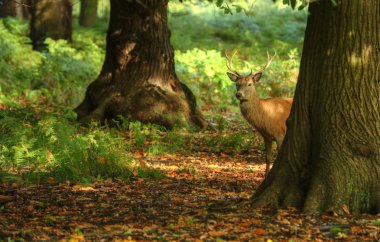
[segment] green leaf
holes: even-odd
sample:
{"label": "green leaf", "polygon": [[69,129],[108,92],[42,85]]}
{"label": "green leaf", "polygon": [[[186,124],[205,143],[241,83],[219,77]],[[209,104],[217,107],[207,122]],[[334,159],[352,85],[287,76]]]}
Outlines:
{"label": "green leaf", "polygon": [[297,2],[297,0],[290,0],[291,6],[294,10],[295,9]]}
{"label": "green leaf", "polygon": [[303,4],[299,6],[298,9],[298,10],[302,10],[308,5],[303,5]]}
{"label": "green leaf", "polygon": [[221,7],[222,3],[223,5],[224,0],[217,0],[216,5],[217,7]]}
{"label": "green leaf", "polygon": [[229,8],[225,8],[224,11],[225,14],[232,14],[231,10]]}

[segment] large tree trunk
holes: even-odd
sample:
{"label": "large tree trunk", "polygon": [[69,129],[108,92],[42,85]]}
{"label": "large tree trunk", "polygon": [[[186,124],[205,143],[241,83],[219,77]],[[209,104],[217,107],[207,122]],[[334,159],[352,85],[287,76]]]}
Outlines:
{"label": "large tree trunk", "polygon": [[101,121],[114,118],[120,115],[144,122],[155,123],[171,128],[176,123],[191,123],[203,128],[206,124],[196,109],[195,99],[190,90],[180,82],[175,73],[173,48],[170,44],[170,32],[167,26],[167,8],[168,0],[143,0],[135,1],[111,0],[111,13],[107,39],[106,56],[102,70],[98,78],[88,87],[84,101],[75,109],[80,121],[97,120]]}
{"label": "large tree trunk", "polygon": [[34,49],[39,49],[44,46],[44,42],[47,37],[54,39],[63,39],[71,41],[72,37],[72,0],[29,0],[31,17],[31,29],[30,36],[32,40]]}
{"label": "large tree trunk", "polygon": [[17,1],[13,0],[0,0],[0,18],[9,17],[7,16],[14,17],[18,17],[24,19],[28,19],[29,15],[27,7],[28,5],[26,0],[21,0]]}
{"label": "large tree trunk", "polygon": [[81,0],[80,14],[79,19],[79,24],[82,26],[87,27],[91,27],[94,23],[96,20],[97,16],[98,0]]}
{"label": "large tree trunk", "polygon": [[380,24],[380,5],[378,0],[340,0],[335,8],[329,0],[321,0],[309,5],[310,14],[307,25],[299,77],[292,109],[288,122],[288,130],[282,148],[271,172],[253,197],[253,206],[290,206],[302,208],[305,212],[318,213],[330,210],[340,213],[349,210],[354,213],[380,213],[380,207]]}

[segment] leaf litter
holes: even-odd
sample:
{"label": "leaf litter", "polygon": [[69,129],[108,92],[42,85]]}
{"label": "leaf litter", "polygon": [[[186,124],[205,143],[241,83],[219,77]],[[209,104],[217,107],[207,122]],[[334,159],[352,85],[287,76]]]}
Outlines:
{"label": "leaf litter", "polygon": [[58,184],[52,179],[42,184],[25,187],[4,183],[0,186],[0,239],[4,241],[8,240],[99,241],[247,241],[251,240],[266,241],[321,241],[338,239],[348,241],[378,241],[380,237],[380,217],[367,215],[354,216],[349,214],[347,207],[341,208],[346,211],[346,216],[337,216],[333,214],[318,216],[305,215],[292,208],[279,210],[263,209],[253,209],[249,207],[249,198],[263,180],[265,167],[262,155],[255,151],[254,155],[236,152],[223,153],[195,152],[190,155],[174,154],[156,157],[145,156],[140,150],[136,158],[146,166],[162,170],[166,175],[165,179],[153,180],[136,179],[128,183],[115,179],[109,179],[86,185],[64,183]]}

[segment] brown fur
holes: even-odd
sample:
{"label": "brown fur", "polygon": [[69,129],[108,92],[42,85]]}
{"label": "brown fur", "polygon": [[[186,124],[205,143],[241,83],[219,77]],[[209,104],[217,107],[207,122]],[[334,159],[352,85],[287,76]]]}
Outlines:
{"label": "brown fur", "polygon": [[262,99],[258,98],[253,98],[245,102],[240,105],[241,111],[245,119],[264,137],[266,137],[276,141],[278,146],[280,147],[286,132],[286,119],[288,118],[293,99],[289,98],[278,98]]}
{"label": "brown fur", "polygon": [[289,115],[293,100],[292,98],[278,98],[260,99],[255,88],[256,83],[260,80],[262,73],[260,72],[255,74],[246,76],[238,75],[231,73],[227,73],[232,81],[236,82],[237,90],[236,96],[240,101],[240,105],[241,113],[251,126],[257,130],[263,138],[265,143],[266,163],[266,175],[268,174],[270,166],[270,162],[272,159],[272,145],[273,141],[276,141],[278,149],[281,147],[286,131],[286,121]]}

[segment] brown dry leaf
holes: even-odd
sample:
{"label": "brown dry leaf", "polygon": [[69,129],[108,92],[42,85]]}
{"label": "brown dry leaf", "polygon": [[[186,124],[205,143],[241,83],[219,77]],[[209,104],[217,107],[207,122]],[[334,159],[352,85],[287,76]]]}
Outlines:
{"label": "brown dry leaf", "polygon": [[171,197],[171,201],[175,204],[179,204],[177,205],[182,204],[184,203],[184,202],[182,198],[177,197],[173,197],[172,199]]}
{"label": "brown dry leaf", "polygon": [[100,203],[100,207],[105,208],[111,207],[112,205],[108,203]]}
{"label": "brown dry leaf", "polygon": [[291,219],[291,223],[297,225],[301,225],[302,223],[302,219]]}
{"label": "brown dry leaf", "polygon": [[149,168],[148,164],[144,161],[140,161],[139,163],[140,167],[144,169],[145,167],[145,169]]}
{"label": "brown dry leaf", "polygon": [[71,234],[69,241],[72,242],[80,242],[85,241],[85,238],[83,234],[73,234],[72,236]]}
{"label": "brown dry leaf", "polygon": [[75,185],[71,188],[75,191],[94,191],[97,190],[92,187],[87,187],[80,185]]}
{"label": "brown dry leaf", "polygon": [[179,215],[178,222],[177,223],[179,227],[184,227],[186,225],[186,221],[184,217],[181,215],[180,217]]}
{"label": "brown dry leaf", "polygon": [[58,182],[52,177],[48,177],[47,179],[47,183],[50,184],[55,184]]}
{"label": "brown dry leaf", "polygon": [[87,222],[78,222],[80,223],[75,223],[71,225],[74,227],[80,227],[81,229],[92,228],[96,227],[95,225]]}
{"label": "brown dry leaf", "polygon": [[109,232],[118,233],[123,232],[128,229],[126,225],[122,224],[114,224],[110,225],[107,225],[103,226],[104,229]]}
{"label": "brown dry leaf", "polygon": [[35,212],[34,206],[33,205],[29,205],[25,207],[25,211],[29,213]]}
{"label": "brown dry leaf", "polygon": [[351,228],[351,232],[355,233],[359,233],[362,232],[362,228],[358,226],[351,226],[350,230]]}
{"label": "brown dry leaf", "polygon": [[322,217],[322,219],[326,220],[330,220],[331,218],[331,217],[324,214],[320,216]]}
{"label": "brown dry leaf", "polygon": [[135,158],[143,158],[144,156],[144,152],[141,150],[136,150],[134,153]]}
{"label": "brown dry leaf", "polygon": [[290,225],[291,224],[289,220],[285,218],[278,218],[279,222],[286,225]]}
{"label": "brown dry leaf", "polygon": [[13,196],[1,195],[0,196],[0,204],[3,204],[11,201],[15,199],[14,198]]}
{"label": "brown dry leaf", "polygon": [[133,169],[133,173],[132,171],[133,175],[133,176],[137,177],[138,175],[138,170],[137,169]]}
{"label": "brown dry leaf", "polygon": [[227,233],[224,231],[211,231],[210,230],[209,235],[213,237],[218,237],[225,236]]}
{"label": "brown dry leaf", "polygon": [[256,228],[253,232],[255,234],[260,235],[264,235],[268,232],[267,231],[261,228]]}
{"label": "brown dry leaf", "polygon": [[252,219],[249,221],[253,224],[258,225],[256,224],[260,224],[263,222],[260,220],[256,219]]}
{"label": "brown dry leaf", "polygon": [[343,210],[345,214],[350,215],[350,212],[348,207],[345,203],[342,207],[342,211]]}
{"label": "brown dry leaf", "polygon": [[249,227],[252,223],[249,221],[245,221],[240,223],[239,222],[239,226],[245,228]]}

